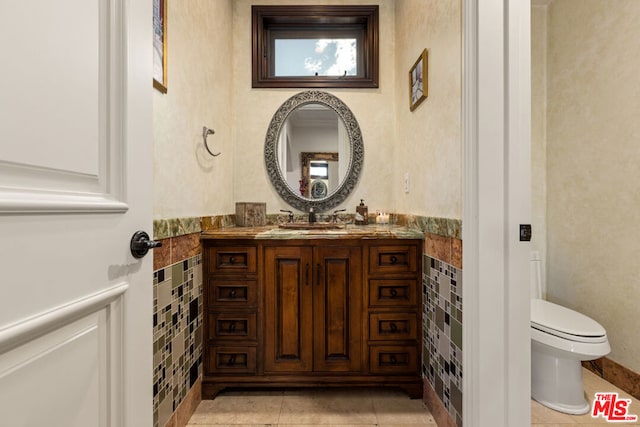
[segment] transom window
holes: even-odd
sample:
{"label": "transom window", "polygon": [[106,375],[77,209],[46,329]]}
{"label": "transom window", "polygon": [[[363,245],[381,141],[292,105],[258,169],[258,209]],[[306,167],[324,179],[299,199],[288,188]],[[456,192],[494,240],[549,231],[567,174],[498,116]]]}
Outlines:
{"label": "transom window", "polygon": [[274,37],[271,49],[274,55],[272,63],[274,67],[273,76],[278,77],[317,76],[355,76],[362,75],[362,63],[358,67],[359,58],[357,46],[363,43],[356,38],[347,36],[341,38],[336,34],[331,34],[329,38],[323,38],[312,32],[298,33],[292,38],[288,38],[291,34],[285,34],[281,37]]}
{"label": "transom window", "polygon": [[378,6],[252,6],[253,71],[252,82],[253,87],[368,87],[378,87]]}

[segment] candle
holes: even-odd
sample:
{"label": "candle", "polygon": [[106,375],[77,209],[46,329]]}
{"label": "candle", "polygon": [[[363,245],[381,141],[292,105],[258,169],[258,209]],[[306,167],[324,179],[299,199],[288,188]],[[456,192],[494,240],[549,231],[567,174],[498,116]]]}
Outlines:
{"label": "candle", "polygon": [[383,213],[379,213],[377,217],[376,218],[376,223],[381,224],[385,224],[389,223],[389,214]]}

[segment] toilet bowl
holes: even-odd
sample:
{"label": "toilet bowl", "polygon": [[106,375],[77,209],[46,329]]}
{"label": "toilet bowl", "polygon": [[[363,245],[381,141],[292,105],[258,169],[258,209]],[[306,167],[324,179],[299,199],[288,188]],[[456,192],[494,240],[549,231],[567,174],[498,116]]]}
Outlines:
{"label": "toilet bowl", "polygon": [[[581,361],[593,360],[609,353],[610,347],[605,329],[594,320],[580,313],[534,296],[531,300],[531,306],[532,398],[542,404],[555,410],[570,414],[584,414],[590,411],[590,406],[584,394]],[[541,294],[541,283],[531,283],[537,288],[535,294]],[[532,259],[532,263],[540,263],[540,259]],[[540,274],[533,275],[539,278]]]}

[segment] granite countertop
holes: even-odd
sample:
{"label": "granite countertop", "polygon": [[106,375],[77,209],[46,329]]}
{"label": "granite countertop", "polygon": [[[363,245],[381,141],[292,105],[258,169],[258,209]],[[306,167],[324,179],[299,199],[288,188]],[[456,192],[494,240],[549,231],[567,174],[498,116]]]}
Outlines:
{"label": "granite countertop", "polygon": [[296,230],[282,228],[273,225],[254,227],[229,227],[205,231],[201,232],[201,239],[315,239],[424,239],[424,233],[417,229],[394,225],[386,225],[376,224],[361,226],[350,224],[345,224],[344,228],[321,230]]}

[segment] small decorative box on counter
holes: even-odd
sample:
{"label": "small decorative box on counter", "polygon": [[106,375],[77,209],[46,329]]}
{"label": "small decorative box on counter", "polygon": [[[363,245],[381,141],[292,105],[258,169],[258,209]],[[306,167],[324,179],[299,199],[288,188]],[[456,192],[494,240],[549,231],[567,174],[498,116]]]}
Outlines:
{"label": "small decorative box on counter", "polygon": [[236,202],[236,226],[261,226],[266,224],[266,203],[262,202]]}

